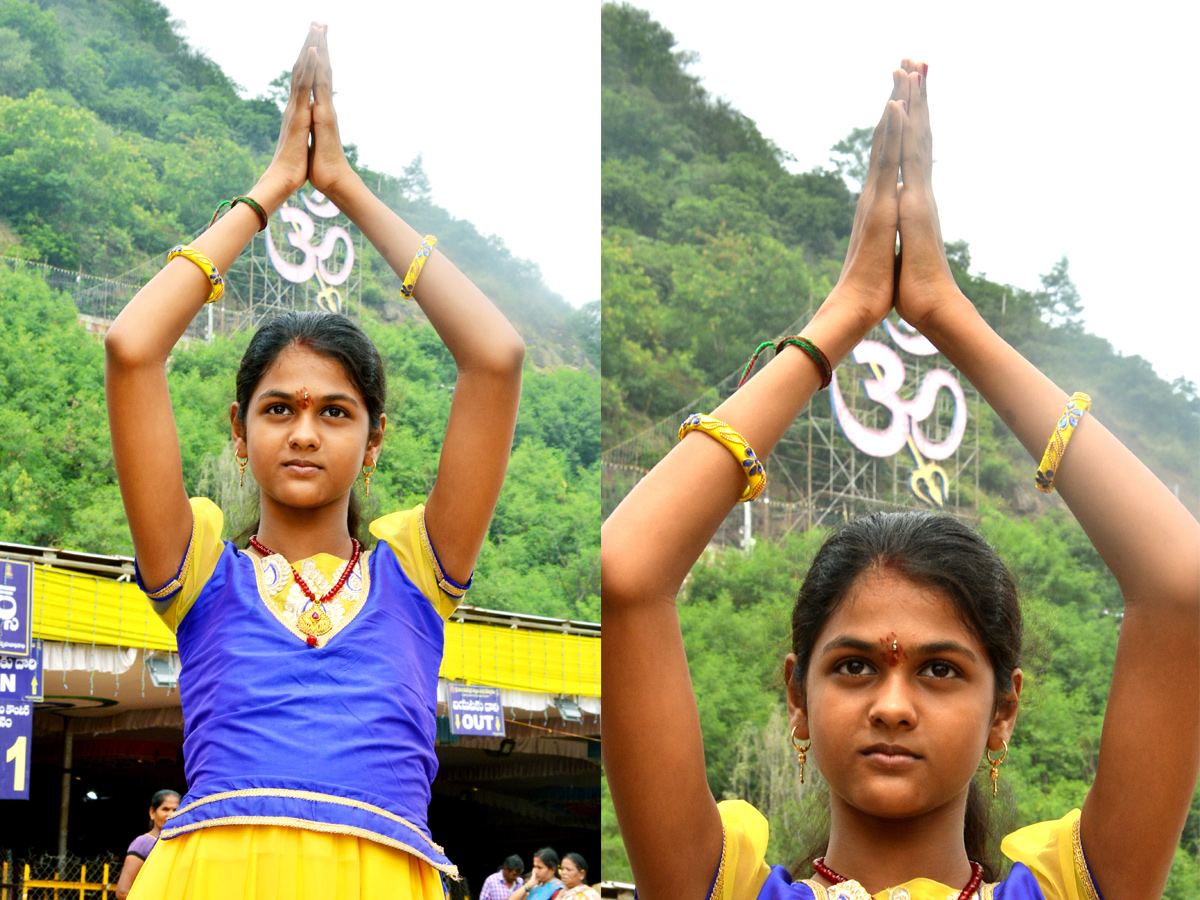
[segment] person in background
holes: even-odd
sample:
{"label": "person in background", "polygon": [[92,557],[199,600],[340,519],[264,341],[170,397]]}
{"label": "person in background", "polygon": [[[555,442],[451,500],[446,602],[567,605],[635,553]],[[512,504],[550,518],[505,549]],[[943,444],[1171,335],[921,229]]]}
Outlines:
{"label": "person in background", "polygon": [[557,876],[559,857],[554,848],[544,847],[534,854],[531,873],[522,886],[510,895],[509,900],[555,900],[564,886]]}
{"label": "person in background", "polygon": [[478,900],[507,900],[516,891],[522,888],[525,880],[520,876],[524,869],[523,859],[518,855],[514,854],[505,859],[500,869],[487,877],[484,882]]}
{"label": "person in background", "polygon": [[162,828],[168,818],[179,806],[180,794],[165,788],[156,792],[153,796],[149,808],[150,830],[134,839],[128,847],[115,893],[118,900],[125,900],[142,866],[158,839]]}
{"label": "person in background", "polygon": [[588,867],[585,859],[578,853],[570,852],[565,854],[560,864],[559,873],[565,889],[558,895],[557,900],[570,900],[575,897],[579,900],[600,900],[600,896],[597,891],[587,884],[587,871]]}

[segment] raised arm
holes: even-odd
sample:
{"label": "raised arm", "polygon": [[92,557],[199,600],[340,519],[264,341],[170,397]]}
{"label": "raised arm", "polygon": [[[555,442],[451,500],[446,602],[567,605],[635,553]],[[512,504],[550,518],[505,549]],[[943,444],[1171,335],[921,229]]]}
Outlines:
{"label": "raised arm", "polygon": [[[747,484],[742,468],[729,451],[707,435],[690,433],[635,487],[605,523],[602,533],[602,595],[606,713],[604,720],[604,765],[626,849],[642,898],[704,898],[721,854],[722,829],[715,803],[708,787],[697,707],[692,689],[674,600],[685,577]],[[874,134],[870,171],[857,207],[847,259],[837,286],[802,332],[836,365],[888,312],[892,305],[897,220],[897,174],[908,82],[899,70],[894,76],[894,90]],[[790,345],[711,415],[735,428],[764,460],[822,383],[820,369],[802,350]]]}
{"label": "raised arm", "polygon": [[[1167,876],[1200,769],[1200,525],[1144,465],[1103,427],[1104,397],[1094,397],[1096,413],[1084,415],[1070,442],[1054,483],[1120,585],[1126,604],[1101,740],[1097,775],[1083,807],[1081,841],[1098,887],[1107,900],[1158,897]],[[896,303],[899,314],[921,331],[971,381],[1031,454],[1031,479],[1069,396],[996,335],[957,288],[946,263],[931,183],[931,143],[925,81],[912,87],[902,159],[904,183],[900,196],[901,265]],[[1087,392],[1087,384],[1066,386]]]}
{"label": "raised arm", "polygon": [[[458,375],[434,488],[426,502],[425,521],[440,560],[449,575],[461,584],[470,576],[497,501],[507,467],[519,401],[524,344],[507,319],[474,284],[435,249],[425,264],[413,296],[455,359]],[[314,147],[309,177],[312,185],[327,195],[359,228],[397,274],[403,278],[421,245],[422,236],[371,193],[347,162],[343,152],[332,95],[332,77],[326,37],[323,33],[319,42],[319,62],[314,89]]]}
{"label": "raised arm", "polygon": [[[166,365],[170,352],[207,299],[212,286],[200,268],[188,259],[176,257],[142,288],[118,316],[106,334],[106,394],[116,471],[143,583],[151,591],[167,583],[176,574],[188,546],[192,519],[183,477],[180,451],[167,384]],[[316,44],[321,29],[313,25],[293,69],[292,88],[273,162],[249,194],[269,216],[305,180],[310,116],[309,96],[317,62]],[[190,244],[210,259],[218,272],[225,272],[261,226],[259,216],[248,204],[239,204]]]}

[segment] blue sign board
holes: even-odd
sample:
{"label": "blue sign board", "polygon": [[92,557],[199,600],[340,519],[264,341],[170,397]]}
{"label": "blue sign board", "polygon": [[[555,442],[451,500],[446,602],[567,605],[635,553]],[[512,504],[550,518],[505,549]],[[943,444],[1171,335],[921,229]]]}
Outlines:
{"label": "blue sign board", "polygon": [[29,778],[32,749],[32,730],[34,703],[42,700],[42,641],[33,642],[30,655],[20,657],[0,656],[0,799],[29,799]]}
{"label": "blue sign board", "polygon": [[499,687],[447,684],[449,695],[449,716],[452,734],[505,737],[505,725]]}
{"label": "blue sign board", "polygon": [[33,568],[30,562],[0,558],[0,655],[17,656],[29,656],[32,645],[32,601]]}

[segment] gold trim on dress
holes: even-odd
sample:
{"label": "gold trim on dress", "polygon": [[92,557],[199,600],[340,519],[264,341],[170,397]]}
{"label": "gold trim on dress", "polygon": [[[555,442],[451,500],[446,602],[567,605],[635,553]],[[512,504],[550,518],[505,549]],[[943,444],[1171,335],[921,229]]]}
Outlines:
{"label": "gold trim on dress", "polygon": [[[311,603],[295,582],[291,565],[280,553],[261,558],[249,553],[253,565],[258,593],[264,604],[280,624],[306,644],[310,636],[317,642],[315,646],[323,647],[354,620],[365,605],[369,589],[369,569],[367,562],[370,552],[363,550],[354,573],[350,574],[338,595],[327,603],[317,605],[321,614],[320,627],[307,630],[300,626],[301,615],[310,611]],[[314,590],[323,596],[332,586],[309,557],[300,563],[301,575]],[[333,581],[337,581],[348,560],[333,572]]]}
{"label": "gold trim on dress", "polygon": [[456,600],[460,600],[466,595],[468,588],[459,585],[449,580],[447,575],[442,568],[434,550],[427,532],[423,509],[419,521],[419,530],[422,547],[428,562],[435,576],[439,589]]}
{"label": "gold trim on dress", "polygon": [[709,893],[707,900],[722,900],[724,883],[726,855],[726,835],[724,822],[722,819],[722,840],[721,853],[717,871],[714,879],[712,888]]}
{"label": "gold trim on dress", "polygon": [[1072,831],[1072,853],[1075,869],[1087,900],[1101,900],[1101,896],[1092,879],[1091,875],[1082,846],[1080,826],[1081,818],[1076,818],[1071,827]]}
{"label": "gold trim on dress", "polygon": [[[160,601],[167,598],[182,588],[192,561],[195,538],[195,516],[193,511],[193,520],[192,527],[187,548],[177,574],[164,585],[155,591],[145,591],[147,597],[152,601]],[[170,604],[166,604],[160,612],[164,612],[169,608]]]}
{"label": "gold trim on dress", "polygon": [[275,825],[325,833],[344,834],[367,839],[408,853],[426,862],[434,868],[458,879],[459,875],[457,865],[437,863],[417,849],[394,839],[360,827],[330,823],[314,822],[309,820],[280,816],[229,816],[206,820],[172,828],[163,829],[159,838],[168,839],[204,828],[226,825]]}
{"label": "gold trim on dress", "polygon": [[174,818],[205,804],[238,797],[261,797],[265,796],[325,802],[359,809],[382,816],[406,827],[421,836],[439,853],[444,853],[444,848],[437,844],[418,827],[404,818],[383,808],[358,800],[317,792],[292,789],[282,789],[259,788],[236,790],[212,794],[194,801],[174,812],[169,818]]}

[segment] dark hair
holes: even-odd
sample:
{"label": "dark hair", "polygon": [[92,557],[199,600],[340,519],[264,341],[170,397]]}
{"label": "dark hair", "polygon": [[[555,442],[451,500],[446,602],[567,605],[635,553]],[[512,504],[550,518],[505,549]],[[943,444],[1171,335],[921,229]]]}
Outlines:
{"label": "dark hair", "polygon": [[560,859],[556,851],[552,848],[548,847],[544,847],[533,854],[533,859],[540,859],[544,865],[553,870],[557,870]]}
{"label": "dark hair", "polygon": [[524,866],[523,860],[519,855],[513,854],[506,858],[502,864],[502,868],[512,871],[524,872]]}
{"label": "dark hair", "polygon": [[[254,390],[281,353],[292,346],[307,348],[338,363],[363,399],[368,413],[370,434],[379,429],[386,402],[386,379],[382,360],[376,348],[360,327],[343,315],[312,310],[287,312],[265,322],[254,335],[242,358],[236,378],[236,399],[238,403],[238,419],[244,424]],[[348,510],[348,531],[353,536],[360,536],[362,514],[357,497],[351,493]],[[257,519],[234,542],[240,544],[258,529]]]}
{"label": "dark hair", "polygon": [[[800,589],[792,616],[792,651],[797,658],[792,677],[802,697],[815,639],[861,574],[881,567],[921,584],[938,589],[952,600],[959,618],[985,648],[993,668],[997,698],[1013,690],[1012,671],[1020,662],[1023,623],[1014,579],[993,548],[975,531],[952,516],[919,512],[883,513],[856,518],[831,535],[818,551]],[[995,880],[999,870],[992,857],[989,812],[974,781],[969,788],[964,827],[964,840],[969,857],[984,864],[986,880]],[[823,855],[823,846],[799,861],[800,868],[810,865],[813,857]]]}
{"label": "dark hair", "polygon": [[163,789],[156,792],[151,799],[149,809],[156,811],[159,809],[168,797],[174,797],[178,800],[181,796],[176,792],[169,789]]}
{"label": "dark hair", "polygon": [[573,852],[569,852],[564,855],[564,858],[572,861],[576,868],[585,873],[588,869],[586,861],[580,854]]}

